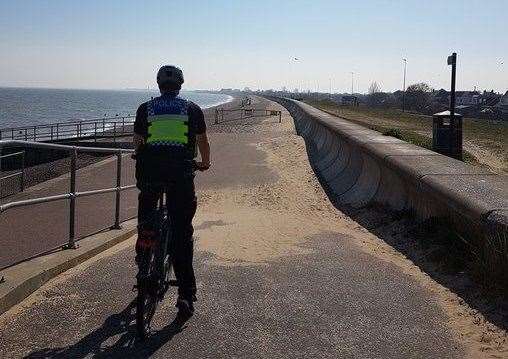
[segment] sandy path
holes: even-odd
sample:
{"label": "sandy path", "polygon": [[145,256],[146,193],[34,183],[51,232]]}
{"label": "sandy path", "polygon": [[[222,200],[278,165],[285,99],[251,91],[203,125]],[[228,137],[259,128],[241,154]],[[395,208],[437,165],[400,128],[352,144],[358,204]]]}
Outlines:
{"label": "sandy path", "polygon": [[433,280],[403,255],[338,210],[331,204],[309,165],[304,140],[296,134],[291,117],[283,107],[272,102],[270,108],[283,111],[283,125],[277,125],[270,119],[263,121],[263,126],[256,126],[254,132],[264,134],[276,132],[278,136],[269,136],[268,140],[259,142],[255,146],[266,154],[266,162],[279,177],[275,183],[260,186],[202,192],[197,220],[209,224],[209,230],[205,232],[196,231],[199,238],[198,248],[214,254],[214,262],[223,265],[235,265],[266,264],[275,258],[303,253],[309,249],[301,246],[305,238],[318,236],[324,228],[338,235],[348,235],[356,240],[355,244],[365,252],[396,265],[405,273],[413,277],[434,296],[448,318],[448,324],[458,340],[466,346],[471,358],[499,358],[508,357],[508,337],[506,332],[484,318],[481,313],[471,308],[458,296]]}

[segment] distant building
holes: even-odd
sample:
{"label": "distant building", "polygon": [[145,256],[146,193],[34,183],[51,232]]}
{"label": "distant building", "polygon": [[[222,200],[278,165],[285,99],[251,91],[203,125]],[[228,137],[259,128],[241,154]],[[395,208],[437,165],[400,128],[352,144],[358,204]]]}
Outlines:
{"label": "distant building", "polygon": [[497,105],[495,107],[504,115],[508,115],[508,90],[501,98]]}
{"label": "distant building", "polygon": [[450,93],[444,89],[440,89],[440,90],[433,92],[433,94],[434,102],[443,105],[449,105],[450,97]]}
{"label": "distant building", "polygon": [[463,106],[471,106],[478,105],[480,104],[481,94],[476,91],[457,91],[456,94],[456,105]]}
{"label": "distant building", "polygon": [[490,92],[484,91],[481,97],[481,105],[486,106],[494,106],[498,104],[502,96],[501,94],[495,93],[492,89]]}
{"label": "distant building", "polygon": [[[456,100],[455,102],[457,106],[474,106],[482,104],[483,95],[476,91],[456,91]],[[450,92],[444,89],[442,89],[433,92],[433,99],[435,103],[444,105],[448,105],[450,101]]]}
{"label": "distant building", "polygon": [[343,95],[341,101],[343,105],[349,105],[358,106],[359,104],[358,98],[357,96],[347,95]]}

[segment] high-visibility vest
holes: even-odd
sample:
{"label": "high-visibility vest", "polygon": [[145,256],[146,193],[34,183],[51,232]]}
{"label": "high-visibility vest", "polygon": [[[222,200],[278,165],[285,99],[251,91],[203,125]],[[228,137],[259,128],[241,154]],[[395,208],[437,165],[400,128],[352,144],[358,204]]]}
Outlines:
{"label": "high-visibility vest", "polygon": [[161,96],[151,100],[147,104],[147,114],[148,130],[147,145],[159,147],[159,146],[179,148],[188,147],[189,143],[189,118],[187,113],[188,109],[188,101],[179,97],[165,96]]}

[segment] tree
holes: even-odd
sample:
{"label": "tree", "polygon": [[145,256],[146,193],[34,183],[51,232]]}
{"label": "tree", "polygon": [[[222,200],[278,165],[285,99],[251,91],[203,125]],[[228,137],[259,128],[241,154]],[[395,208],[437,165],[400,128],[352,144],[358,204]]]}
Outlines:
{"label": "tree", "polygon": [[371,83],[368,90],[369,95],[370,95],[381,92],[381,88],[377,82],[375,81]]}
{"label": "tree", "polygon": [[432,88],[428,84],[424,83],[419,83],[408,86],[406,91],[405,98],[406,107],[420,112],[424,112],[429,110],[431,105],[431,96]]}
{"label": "tree", "polygon": [[396,101],[394,96],[390,93],[379,92],[367,95],[366,100],[367,105],[374,107],[385,107],[383,108],[393,107],[396,105]]}
{"label": "tree", "polygon": [[379,84],[375,81],[370,84],[368,91],[368,95],[366,97],[366,102],[369,106],[378,107],[388,107],[392,106],[394,101],[393,96],[389,93],[385,93],[381,92],[381,88]]}

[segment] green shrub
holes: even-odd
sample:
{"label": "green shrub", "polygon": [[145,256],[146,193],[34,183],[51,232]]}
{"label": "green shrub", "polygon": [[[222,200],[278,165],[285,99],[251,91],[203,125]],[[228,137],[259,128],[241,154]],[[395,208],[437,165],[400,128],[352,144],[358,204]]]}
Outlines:
{"label": "green shrub", "polygon": [[389,129],[383,132],[383,135],[388,136],[394,137],[400,139],[402,139],[403,138],[400,129],[392,128]]}

